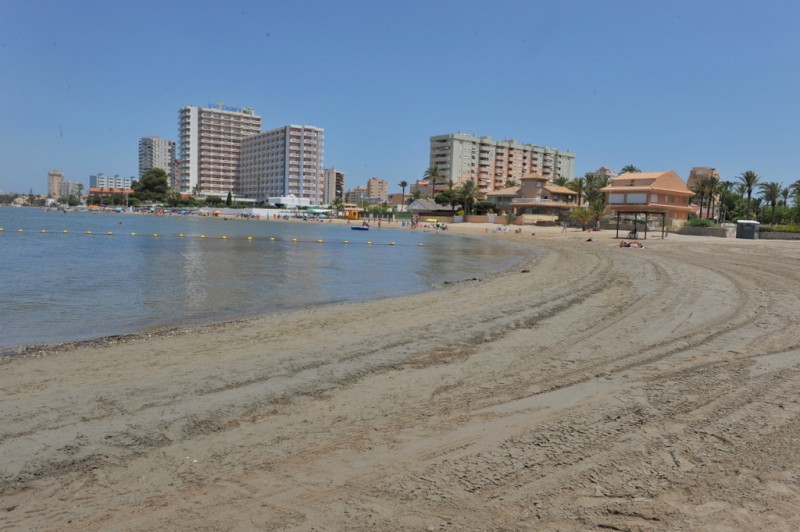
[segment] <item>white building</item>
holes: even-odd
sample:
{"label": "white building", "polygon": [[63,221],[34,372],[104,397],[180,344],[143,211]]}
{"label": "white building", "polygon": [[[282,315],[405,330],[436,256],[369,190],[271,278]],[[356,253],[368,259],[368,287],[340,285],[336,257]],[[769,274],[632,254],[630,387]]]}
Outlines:
{"label": "white building", "polygon": [[90,176],[90,188],[93,189],[116,190],[126,190],[131,189],[133,179],[132,177],[124,178],[118,175],[112,176],[107,176],[101,173]]}
{"label": "white building", "polygon": [[324,151],[324,129],[312,126],[288,125],[242,139],[240,176],[237,189],[237,194],[263,202],[271,201],[269,198],[294,196],[298,198],[307,198],[313,206],[323,204],[325,186],[323,161]]}
{"label": "white building", "polygon": [[139,178],[141,179],[146,172],[154,168],[159,168],[165,171],[170,179],[170,185],[174,187],[174,181],[175,173],[174,169],[176,156],[176,142],[168,139],[163,139],[157,136],[140,137],[139,144]]}
{"label": "white building", "polygon": [[59,185],[58,197],[67,197],[72,195],[79,196],[81,192],[81,188],[80,183],[64,180]]}
{"label": "white building", "polygon": [[456,184],[469,180],[475,181],[482,192],[490,192],[503,189],[507,181],[520,179],[532,174],[542,176],[551,180],[557,177],[574,178],[574,153],[528,144],[522,144],[512,140],[497,141],[489,137],[478,137],[461,133],[435,136],[430,138],[430,160],[429,167],[436,167],[442,176],[441,183],[447,183],[452,180]]}
{"label": "white building", "polygon": [[177,169],[173,188],[184,194],[213,195],[223,197],[227,196],[228,192],[233,192],[239,177],[239,161],[241,143],[243,139],[259,133],[261,128],[261,117],[255,114],[253,109],[226,106],[220,103],[203,107],[187,106],[179,110],[179,133]]}

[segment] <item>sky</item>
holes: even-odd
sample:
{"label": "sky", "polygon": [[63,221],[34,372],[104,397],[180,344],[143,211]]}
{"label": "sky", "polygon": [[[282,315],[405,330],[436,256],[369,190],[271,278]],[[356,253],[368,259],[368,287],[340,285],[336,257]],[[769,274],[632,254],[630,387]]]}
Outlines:
{"label": "sky", "polygon": [[67,180],[88,184],[90,174],[138,175],[138,139],[153,135],[176,140],[180,107],[213,103],[255,108],[265,130],[291,124],[325,128],[324,164],[346,173],[346,189],[364,184],[371,176],[388,180],[391,192],[400,192],[399,182],[420,180],[428,166],[430,136],[461,132],[573,151],[576,177],[605,165],[617,171],[631,163],[645,171],[675,171],[686,180],[692,166],[715,166],[724,180],[732,180],[748,169],[785,186],[799,179],[800,69],[800,1],[724,1],[532,0],[284,1],[167,1],[3,0],[0,4],[0,191],[46,193],[48,170],[62,169]]}

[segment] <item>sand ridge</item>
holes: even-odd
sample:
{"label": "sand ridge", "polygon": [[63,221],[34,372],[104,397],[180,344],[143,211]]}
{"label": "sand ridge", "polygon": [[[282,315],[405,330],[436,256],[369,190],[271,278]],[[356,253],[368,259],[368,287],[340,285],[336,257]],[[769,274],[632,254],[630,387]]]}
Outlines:
{"label": "sand ridge", "polygon": [[137,338],[108,345],[80,345],[44,356],[6,358],[1,365],[0,438],[0,524],[4,529],[79,530],[225,529],[358,530],[614,529],[759,528],[794,530],[800,526],[800,402],[800,337],[797,304],[800,294],[800,248],[795,243],[682,237],[648,239],[643,250],[618,248],[612,232],[586,233],[541,227],[518,234],[493,234],[481,226],[452,225],[450,230],[536,245],[530,264],[495,278],[461,282],[428,293],[379,301],[304,309],[243,322]]}

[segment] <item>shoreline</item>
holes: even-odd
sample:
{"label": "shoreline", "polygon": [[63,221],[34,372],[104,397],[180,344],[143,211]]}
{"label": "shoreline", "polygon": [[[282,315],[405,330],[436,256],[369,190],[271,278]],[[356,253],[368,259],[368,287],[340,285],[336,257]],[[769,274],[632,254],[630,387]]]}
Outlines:
{"label": "shoreline", "polygon": [[[101,346],[135,342],[159,336],[197,333],[208,328],[215,328],[257,320],[275,312],[271,312],[246,315],[218,321],[213,320],[191,323],[174,323],[127,332],[49,343],[37,343],[0,347],[0,365],[19,357],[36,357],[63,352],[82,347]],[[419,293],[440,290],[460,283],[487,279],[505,274],[527,262],[527,258],[516,261],[504,270],[499,270],[480,279],[475,278],[447,280],[430,286],[424,290],[401,295],[377,297],[363,301],[385,301],[400,297],[412,296]],[[382,228],[373,227],[374,231],[411,231],[423,233],[435,233],[435,229],[424,227],[414,230],[400,226],[398,222],[384,224]],[[275,222],[296,224],[321,223],[328,225],[328,221],[323,222],[298,219],[278,220],[265,220],[237,218],[235,220],[249,222]],[[472,238],[481,237],[480,228],[470,228],[466,230],[451,232],[463,237]],[[314,304],[314,308],[350,304],[361,301],[331,301]],[[305,305],[279,310],[280,313],[292,312],[309,306]],[[346,220],[331,220],[330,223],[344,226],[349,225]],[[116,214],[153,215],[149,213],[109,213],[101,212],[93,214]],[[437,231],[444,236],[447,231]],[[166,239],[172,235],[160,235]],[[220,217],[219,222],[227,221]],[[490,224],[476,224],[481,226]]]}
{"label": "shoreline", "polygon": [[492,234],[542,249],[529,266],[481,280],[389,299],[308,308],[106,345],[77,345],[54,356],[13,357],[0,374],[4,397],[0,405],[0,503],[5,510],[0,521],[6,528],[79,530],[86,529],[432,529],[751,528],[794,529],[800,527],[796,481],[800,432],[800,341],[796,303],[800,297],[800,248],[791,243],[686,237],[646,240],[644,249],[620,249],[612,232],[559,234],[561,228],[535,228],[536,235]]}

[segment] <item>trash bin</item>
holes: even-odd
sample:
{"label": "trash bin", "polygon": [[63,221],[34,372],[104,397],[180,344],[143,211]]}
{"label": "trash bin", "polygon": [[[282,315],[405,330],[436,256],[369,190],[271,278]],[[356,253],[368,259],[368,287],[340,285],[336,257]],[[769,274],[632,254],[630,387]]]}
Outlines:
{"label": "trash bin", "polygon": [[747,239],[759,239],[759,222],[751,220],[738,220],[736,228],[736,238]]}

